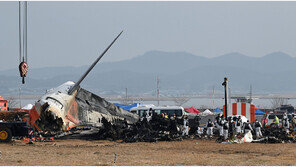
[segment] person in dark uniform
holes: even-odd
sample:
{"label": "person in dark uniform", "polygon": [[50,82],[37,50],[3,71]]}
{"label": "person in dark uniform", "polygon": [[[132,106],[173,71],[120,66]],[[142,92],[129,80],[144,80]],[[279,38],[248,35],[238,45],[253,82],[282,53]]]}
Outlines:
{"label": "person in dark uniform", "polygon": [[200,116],[196,115],[193,120],[192,127],[190,127],[189,134],[192,135],[194,134],[194,136],[197,132],[198,128],[200,124],[200,120],[201,120]]}
{"label": "person in dark uniform", "polygon": [[248,134],[246,133],[251,132],[253,131],[253,129],[250,124],[249,121],[250,120],[246,120],[248,121],[243,123],[243,128],[244,134]]}
{"label": "person in dark uniform", "polygon": [[262,137],[262,132],[261,131],[262,125],[256,118],[255,123],[255,125],[256,139],[260,139],[258,138]]}
{"label": "person in dark uniform", "polygon": [[188,136],[189,132],[189,121],[187,116],[184,116],[183,125],[183,129],[182,136]]}
{"label": "person in dark uniform", "polygon": [[235,129],[236,135],[240,134],[242,131],[242,124],[243,126],[241,116],[239,116],[236,120],[235,125]]}
{"label": "person in dark uniform", "polygon": [[224,123],[223,124],[223,132],[224,140],[227,140],[229,135],[229,122],[225,119]]}
{"label": "person in dark uniform", "polygon": [[219,117],[216,117],[216,126],[219,130],[219,133],[220,137],[224,136],[223,133],[223,129],[224,119],[222,118],[224,118],[222,114],[221,113],[217,116]]}
{"label": "person in dark uniform", "polygon": [[207,129],[207,133],[208,137],[212,137],[213,136],[213,132],[214,124],[211,120],[212,119],[208,119],[207,126],[206,124]]}
{"label": "person in dark uniform", "polygon": [[232,118],[233,117],[229,117],[228,121],[229,127],[229,138],[232,138],[234,134],[234,122]]}

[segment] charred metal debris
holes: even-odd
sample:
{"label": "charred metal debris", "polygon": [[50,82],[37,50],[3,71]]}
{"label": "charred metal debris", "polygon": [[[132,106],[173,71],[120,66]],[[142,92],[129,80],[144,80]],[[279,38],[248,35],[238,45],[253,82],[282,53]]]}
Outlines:
{"label": "charred metal debris", "polygon": [[150,121],[145,118],[133,124],[128,124],[126,120],[117,120],[112,124],[103,117],[102,120],[103,125],[97,133],[88,134],[81,137],[86,138],[92,140],[96,140],[105,139],[114,141],[115,140],[121,140],[126,143],[137,142],[146,142],[169,141],[177,141],[182,140],[181,134],[179,130],[182,125],[182,119],[165,119],[155,113]]}
{"label": "charred metal debris", "polygon": [[264,129],[263,127],[262,133],[264,137],[263,137],[260,139],[253,141],[255,143],[296,143],[296,133],[291,128],[290,131],[292,133],[287,133],[285,129],[286,128],[280,127],[265,127]]}

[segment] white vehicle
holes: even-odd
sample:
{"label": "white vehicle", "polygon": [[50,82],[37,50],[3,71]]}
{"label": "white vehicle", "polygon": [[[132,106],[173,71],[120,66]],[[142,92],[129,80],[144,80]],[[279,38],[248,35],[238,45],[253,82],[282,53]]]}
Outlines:
{"label": "white vehicle", "polygon": [[142,117],[147,114],[148,114],[148,113],[150,109],[150,108],[154,108],[156,106],[152,105],[139,105],[141,106],[134,107],[130,109],[131,112],[136,114],[140,116],[141,117]]}
{"label": "white vehicle", "polygon": [[152,109],[152,112],[155,113],[160,114],[165,113],[170,117],[174,115],[174,113],[176,117],[181,118],[185,113],[184,108],[179,106],[156,106],[152,105],[148,106],[149,105],[145,105],[143,106],[133,107],[130,111],[137,114],[141,117],[146,116],[144,115],[148,114],[149,110]]}

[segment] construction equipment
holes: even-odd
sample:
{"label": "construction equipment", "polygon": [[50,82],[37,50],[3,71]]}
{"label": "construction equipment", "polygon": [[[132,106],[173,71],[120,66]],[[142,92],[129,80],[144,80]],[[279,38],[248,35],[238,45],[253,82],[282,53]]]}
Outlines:
{"label": "construction equipment", "polygon": [[28,136],[28,131],[29,127],[27,126],[26,122],[20,121],[16,121],[14,122],[0,122],[0,142],[10,142],[13,136],[14,137],[23,137]]}
{"label": "construction equipment", "polygon": [[27,1],[19,1],[19,63],[20,61],[19,67],[20,77],[22,77],[22,84],[26,83],[25,82],[24,78],[27,76],[28,67],[27,60]]}

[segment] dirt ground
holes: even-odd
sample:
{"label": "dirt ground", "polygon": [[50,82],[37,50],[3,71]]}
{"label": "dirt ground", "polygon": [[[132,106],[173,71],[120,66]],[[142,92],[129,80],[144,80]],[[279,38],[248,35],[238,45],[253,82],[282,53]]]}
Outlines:
{"label": "dirt ground", "polygon": [[[262,165],[284,166],[296,165],[296,144],[291,143],[281,144],[263,144],[255,143],[233,144],[223,144],[213,141],[197,140],[190,139],[182,141],[150,143],[125,143],[105,141],[66,140],[56,140],[52,142],[38,142],[33,145],[28,145],[23,141],[14,141],[8,144],[0,144],[1,157],[0,160],[2,165],[10,165],[14,166],[27,165],[58,165],[88,165],[90,166],[94,165],[98,166],[109,165],[143,166],[150,165],[174,166],[199,165],[197,166],[209,165],[213,166],[218,165],[232,165],[236,166],[255,165],[255,166]],[[116,154],[116,164],[114,162]]]}

